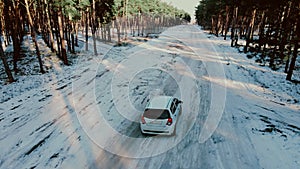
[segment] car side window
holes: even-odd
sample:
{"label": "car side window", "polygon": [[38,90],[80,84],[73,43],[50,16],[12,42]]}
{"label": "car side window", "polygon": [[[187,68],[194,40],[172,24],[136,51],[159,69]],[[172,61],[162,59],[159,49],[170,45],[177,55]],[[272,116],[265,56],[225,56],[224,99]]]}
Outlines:
{"label": "car side window", "polygon": [[176,110],[176,106],[174,102],[174,100],[171,104],[171,105],[170,109],[172,114],[174,114]]}
{"label": "car side window", "polygon": [[175,98],[174,101],[177,108],[179,104],[180,103],[178,99]]}
{"label": "car side window", "polygon": [[182,102],[183,101],[181,101],[178,99],[176,99],[175,102],[176,108],[178,108]]}

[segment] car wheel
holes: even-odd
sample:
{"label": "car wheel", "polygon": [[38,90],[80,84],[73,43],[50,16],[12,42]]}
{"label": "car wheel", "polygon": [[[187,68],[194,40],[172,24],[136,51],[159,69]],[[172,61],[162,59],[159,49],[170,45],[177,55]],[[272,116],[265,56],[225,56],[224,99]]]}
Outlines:
{"label": "car wheel", "polygon": [[182,113],[182,105],[180,108],[179,115],[183,114]]}
{"label": "car wheel", "polygon": [[141,131],[141,135],[144,136],[148,136],[148,134],[144,133]]}

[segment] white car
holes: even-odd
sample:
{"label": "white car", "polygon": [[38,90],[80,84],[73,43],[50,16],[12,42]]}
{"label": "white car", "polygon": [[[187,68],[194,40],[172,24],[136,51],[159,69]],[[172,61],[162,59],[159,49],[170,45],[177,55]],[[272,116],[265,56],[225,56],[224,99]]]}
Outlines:
{"label": "white car", "polygon": [[175,133],[175,128],[179,114],[180,114],[182,109],[181,107],[182,101],[174,97],[168,96],[155,96],[155,97],[151,99],[149,103],[147,105],[142,116],[141,115],[140,127],[142,134],[168,135],[174,135]]}

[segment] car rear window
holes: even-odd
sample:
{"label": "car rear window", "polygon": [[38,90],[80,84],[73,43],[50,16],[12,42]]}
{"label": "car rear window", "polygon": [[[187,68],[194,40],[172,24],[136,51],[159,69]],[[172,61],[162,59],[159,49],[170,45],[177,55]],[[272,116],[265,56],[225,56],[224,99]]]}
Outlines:
{"label": "car rear window", "polygon": [[170,115],[168,110],[164,109],[146,109],[144,113],[144,117],[151,119],[166,119],[170,118]]}

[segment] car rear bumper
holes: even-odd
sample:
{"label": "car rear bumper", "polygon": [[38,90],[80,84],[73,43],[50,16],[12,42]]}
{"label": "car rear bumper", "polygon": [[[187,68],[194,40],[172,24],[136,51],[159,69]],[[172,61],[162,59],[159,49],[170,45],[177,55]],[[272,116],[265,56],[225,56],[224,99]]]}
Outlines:
{"label": "car rear bumper", "polygon": [[149,127],[145,125],[141,125],[141,127],[140,128],[142,133],[145,134],[161,135],[172,135],[174,131],[174,126],[167,127],[161,128]]}

